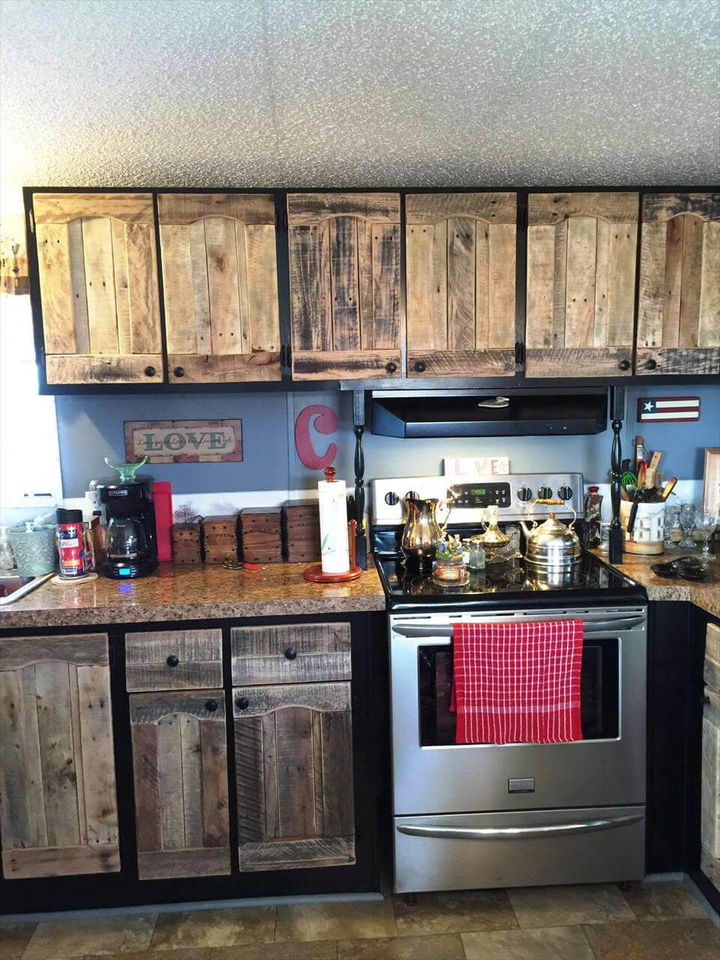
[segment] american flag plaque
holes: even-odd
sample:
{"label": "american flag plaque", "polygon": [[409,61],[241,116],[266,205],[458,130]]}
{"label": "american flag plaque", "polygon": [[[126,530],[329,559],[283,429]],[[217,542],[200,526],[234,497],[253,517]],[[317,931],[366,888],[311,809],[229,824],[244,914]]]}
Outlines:
{"label": "american flag plaque", "polygon": [[700,417],[700,397],[654,397],[638,399],[638,409],[637,418],[638,422],[698,421]]}

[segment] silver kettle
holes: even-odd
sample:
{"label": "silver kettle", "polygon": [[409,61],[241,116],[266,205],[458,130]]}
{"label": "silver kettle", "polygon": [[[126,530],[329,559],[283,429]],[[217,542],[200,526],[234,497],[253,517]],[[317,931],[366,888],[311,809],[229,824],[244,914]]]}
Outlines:
{"label": "silver kettle", "polygon": [[538,526],[530,527],[523,521],[522,525],[526,540],[526,561],[539,567],[556,569],[570,567],[580,562],[582,551],[580,541],[574,529],[574,519],[569,526],[557,520],[554,513],[550,513],[547,519]]}

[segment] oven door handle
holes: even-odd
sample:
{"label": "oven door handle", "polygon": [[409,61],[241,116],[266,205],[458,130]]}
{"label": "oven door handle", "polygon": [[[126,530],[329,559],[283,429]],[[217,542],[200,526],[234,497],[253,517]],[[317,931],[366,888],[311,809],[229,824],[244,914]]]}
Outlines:
{"label": "oven door handle", "polygon": [[403,824],[395,826],[398,832],[409,835],[436,838],[470,840],[504,840],[551,837],[601,831],[636,823],[643,819],[643,813],[612,818],[532,827],[481,827],[477,828]]}
{"label": "oven door handle", "polygon": [[[446,637],[453,637],[453,625],[442,625],[410,626],[392,625],[393,633],[407,638]],[[606,632],[616,629],[628,630],[644,623],[644,617],[635,617],[622,619],[599,621],[589,621],[583,623],[583,633],[587,634],[600,631]],[[501,621],[505,623],[530,623],[547,622],[540,619],[524,619],[520,621]],[[481,621],[469,621],[473,622],[483,622]]]}

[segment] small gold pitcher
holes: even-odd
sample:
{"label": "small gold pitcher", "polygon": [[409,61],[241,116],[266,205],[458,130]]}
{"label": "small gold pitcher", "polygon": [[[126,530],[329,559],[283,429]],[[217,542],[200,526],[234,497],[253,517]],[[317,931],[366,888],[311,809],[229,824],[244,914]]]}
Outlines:
{"label": "small gold pitcher", "polygon": [[[401,546],[406,558],[413,558],[421,562],[427,562],[434,558],[437,546],[443,537],[449,520],[453,499],[422,499],[407,496],[403,501],[408,512],[402,535]],[[447,509],[447,515],[441,524],[438,519],[438,511]]]}

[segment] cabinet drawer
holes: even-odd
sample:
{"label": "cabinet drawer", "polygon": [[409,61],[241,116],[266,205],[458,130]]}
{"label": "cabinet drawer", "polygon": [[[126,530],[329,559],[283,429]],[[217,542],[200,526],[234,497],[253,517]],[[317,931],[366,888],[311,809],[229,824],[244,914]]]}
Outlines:
{"label": "cabinet drawer", "polygon": [[347,680],[351,679],[350,628],[347,623],[324,623],[277,626],[237,627],[231,630],[232,680],[234,685],[288,683]]}
{"label": "cabinet drawer", "polygon": [[128,692],[193,689],[222,686],[222,630],[203,630],[136,632],[126,634],[126,684]]}

